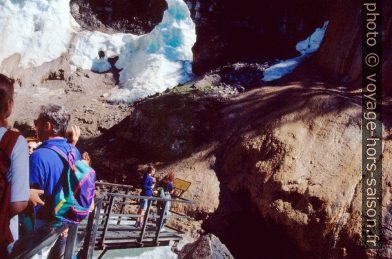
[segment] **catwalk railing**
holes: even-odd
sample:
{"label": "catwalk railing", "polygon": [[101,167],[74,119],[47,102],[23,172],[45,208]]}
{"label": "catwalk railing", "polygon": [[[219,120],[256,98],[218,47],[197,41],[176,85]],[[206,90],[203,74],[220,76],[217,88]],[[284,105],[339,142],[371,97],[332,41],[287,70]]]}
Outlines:
{"label": "catwalk railing", "polygon": [[[129,248],[162,246],[169,245],[173,242],[179,242],[182,238],[183,232],[166,224],[169,219],[182,218],[187,216],[176,213],[169,212],[169,207],[174,203],[181,203],[185,205],[189,205],[193,202],[180,198],[171,199],[116,193],[104,193],[103,196],[95,200],[95,205],[93,210],[89,215],[88,219],[78,225],[54,224],[50,224],[39,229],[23,237],[14,243],[9,255],[10,258],[30,258],[55,241],[62,232],[68,227],[69,229],[64,258],[73,258],[73,255],[77,255],[77,258],[92,258],[94,250],[101,250],[101,257],[107,250]],[[146,200],[147,207],[144,215],[130,212],[137,210],[141,200]],[[142,218],[140,227],[135,226],[135,223],[138,218]]]}

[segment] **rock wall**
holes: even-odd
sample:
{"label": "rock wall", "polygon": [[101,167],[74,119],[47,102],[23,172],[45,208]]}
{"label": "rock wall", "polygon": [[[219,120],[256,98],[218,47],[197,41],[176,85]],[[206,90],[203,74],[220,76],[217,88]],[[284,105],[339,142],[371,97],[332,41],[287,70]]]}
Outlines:
{"label": "rock wall", "polygon": [[[259,220],[269,222],[284,229],[284,233],[295,242],[304,255],[314,258],[368,258],[376,255],[362,249],[360,244],[361,230],[361,167],[361,116],[360,95],[327,89],[332,86],[319,83],[315,85],[296,84],[278,87],[266,87],[231,96],[221,96],[211,88],[196,83],[174,89],[162,95],[148,99],[136,105],[130,117],[125,121],[122,129],[108,135],[107,145],[116,146],[117,158],[110,157],[112,163],[118,165],[133,156],[143,163],[154,162],[161,173],[172,169],[182,178],[192,182],[192,187],[185,196],[196,200],[197,205],[186,212],[207,222],[210,217],[215,217],[215,226],[219,221],[227,230],[235,227],[225,223],[235,210],[236,193],[249,192],[249,207],[254,206],[259,214]],[[384,173],[383,218],[387,225],[391,224],[390,196],[392,192],[390,174]],[[386,173],[391,169],[391,124],[387,122],[383,166]],[[388,258],[391,253],[390,231],[387,227],[384,232],[386,246],[384,250],[377,251],[377,256]],[[130,174],[130,167],[125,164],[121,167],[110,170],[120,174]],[[114,150],[103,146],[102,157],[113,156]],[[184,140],[177,150],[172,148],[179,140]],[[203,133],[205,137],[199,138],[196,132]],[[244,253],[234,249],[239,256]],[[192,118],[193,124],[184,118]],[[227,196],[227,190],[234,194]]]}
{"label": "rock wall", "polygon": [[230,0],[226,1],[206,0],[186,0],[192,13],[192,17],[196,24],[198,38],[194,48],[194,61],[193,66],[194,72],[199,74],[229,62],[250,61],[262,61],[279,58],[283,59],[297,55],[294,47],[297,42],[306,38],[318,27],[322,26],[323,22],[328,19],[330,8],[335,0],[325,0],[311,1],[307,0],[295,1],[279,0],[269,1],[246,0],[241,2]]}
{"label": "rock wall", "polygon": [[[253,200],[262,215],[285,227],[305,253],[309,253],[315,258],[322,258],[333,248],[335,239],[339,238],[338,229],[340,222],[350,206],[356,187],[360,181],[361,176],[360,171],[360,107],[343,97],[331,96],[327,93],[320,92],[301,94],[293,89],[288,89],[286,95],[279,111],[261,112],[265,124],[261,127],[251,127],[225,151],[222,162],[222,170],[226,178],[232,178],[228,184],[232,190],[243,188],[249,189]],[[260,110],[269,105],[275,105],[272,101],[262,105],[254,105]],[[287,98],[294,100],[289,102]],[[300,102],[299,106],[294,102]]]}
{"label": "rock wall", "polygon": [[366,251],[361,248],[361,143],[361,110],[359,94],[355,95],[311,87],[307,88],[287,86],[279,89],[265,89],[246,94],[234,99],[232,103],[221,111],[221,117],[226,119],[219,125],[227,125],[228,140],[225,144],[222,159],[217,162],[221,168],[220,179],[225,179],[225,185],[234,190],[248,189],[254,203],[263,217],[271,220],[278,225],[285,227],[288,233],[297,243],[304,254],[313,258],[391,258],[391,231],[388,227],[391,223],[391,185],[392,175],[388,173],[392,164],[388,158],[391,154],[391,130],[390,118],[384,120],[386,131],[383,164],[383,194],[384,248],[377,251]]}
{"label": "rock wall", "polygon": [[207,259],[235,259],[227,248],[216,236],[212,234],[208,234],[201,237],[195,242],[187,245],[183,248],[179,254],[179,259],[202,259],[200,258]]}
{"label": "rock wall", "polygon": [[114,1],[90,0],[86,1],[82,0],[71,0],[70,3],[72,15],[82,27],[84,29],[93,31],[114,32],[118,32],[131,33],[139,35],[150,32],[157,24],[161,22],[163,16],[163,12],[167,9],[167,3],[163,0],[118,0]]}
{"label": "rock wall", "polygon": [[[318,1],[260,1],[248,0],[242,1],[240,6],[236,1],[226,1],[220,4],[216,1],[186,0],[192,12],[192,17],[196,24],[198,39],[193,49],[194,53],[194,59],[193,68],[195,73],[200,74],[216,67],[235,62],[261,62],[278,58],[283,59],[297,55],[295,48],[295,44],[309,35],[326,20],[330,21],[324,41],[316,58],[317,74],[321,74],[328,80],[350,85],[355,88],[360,87],[362,59],[361,44],[361,1],[356,0]],[[392,39],[391,33],[392,29],[392,5],[391,1],[384,1],[383,6],[383,89],[386,94],[392,94],[392,77],[388,73],[392,68],[392,49],[389,43]]]}
{"label": "rock wall", "polygon": [[[339,0],[334,7],[327,32],[323,43],[318,54],[317,62],[320,68],[320,73],[326,74],[326,77],[335,81],[352,84],[357,88],[360,87],[362,64],[362,34],[361,1],[355,0],[343,1]],[[383,88],[384,92],[390,95],[392,92],[392,77],[390,72],[392,68],[392,48],[390,43],[392,39],[392,1],[383,1],[383,22],[382,20],[383,32]]]}

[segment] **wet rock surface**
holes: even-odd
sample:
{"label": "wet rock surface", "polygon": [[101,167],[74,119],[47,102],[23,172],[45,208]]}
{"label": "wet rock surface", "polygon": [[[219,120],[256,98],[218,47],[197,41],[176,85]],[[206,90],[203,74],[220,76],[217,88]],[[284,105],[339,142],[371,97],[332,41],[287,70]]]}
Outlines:
{"label": "wet rock surface", "polygon": [[228,89],[233,88],[239,92],[243,92],[252,88],[259,87],[264,84],[263,79],[262,81],[264,71],[271,65],[268,61],[263,64],[255,63],[236,63],[218,68],[211,71],[204,76],[210,79],[211,85],[217,86],[221,86]]}

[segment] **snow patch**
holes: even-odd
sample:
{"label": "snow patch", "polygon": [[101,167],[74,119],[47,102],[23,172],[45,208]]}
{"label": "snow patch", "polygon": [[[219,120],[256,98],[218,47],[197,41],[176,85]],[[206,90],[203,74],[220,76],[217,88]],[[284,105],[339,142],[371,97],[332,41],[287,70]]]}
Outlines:
{"label": "snow patch", "polygon": [[279,61],[275,64],[268,68],[264,72],[263,81],[271,81],[279,79],[288,74],[292,73],[298,66],[300,64],[310,55],[315,52],[319,49],[325,34],[329,21],[326,21],[322,27],[317,29],[306,39],[297,43],[296,46],[296,50],[302,55],[287,60]]}
{"label": "snow patch", "polygon": [[280,61],[265,70],[264,73],[263,81],[271,81],[276,80],[288,74],[292,73],[305,58],[303,55],[297,57],[282,61]]}
{"label": "snow patch", "polygon": [[69,0],[54,0],[50,1],[44,0],[8,0],[4,1],[0,1],[0,29],[1,33],[0,42],[0,63],[12,55],[18,53],[21,57],[21,67],[26,68],[33,66],[39,66],[44,63],[51,61],[59,57],[67,51],[73,33],[78,26],[70,12]]}

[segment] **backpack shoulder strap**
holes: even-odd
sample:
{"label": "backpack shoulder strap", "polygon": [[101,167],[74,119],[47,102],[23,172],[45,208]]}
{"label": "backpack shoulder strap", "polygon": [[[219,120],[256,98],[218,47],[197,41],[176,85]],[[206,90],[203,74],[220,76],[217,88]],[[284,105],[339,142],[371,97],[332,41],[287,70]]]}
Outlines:
{"label": "backpack shoulder strap", "polygon": [[12,151],[20,135],[20,133],[15,131],[9,130],[7,130],[4,134],[0,142],[0,148],[5,151],[7,155],[11,156]]}
{"label": "backpack shoulder strap", "polygon": [[[9,130],[7,130],[1,139],[0,144],[0,148],[3,152],[2,156],[0,157],[3,163],[0,166],[0,173],[7,173],[10,165],[12,151],[20,135],[20,133],[15,131]],[[3,157],[5,153],[6,157]]]}
{"label": "backpack shoulder strap", "polygon": [[47,148],[51,150],[52,150],[58,154],[62,160],[66,162],[71,168],[73,167],[72,160],[71,162],[67,154],[64,153],[61,149],[56,146],[52,145],[50,145],[43,148]]}
{"label": "backpack shoulder strap", "polygon": [[49,149],[53,151],[60,156],[61,160],[63,161],[65,166],[63,171],[59,179],[59,180],[54,187],[52,191],[52,195],[49,199],[47,203],[48,204],[44,204],[49,207],[51,206],[55,206],[54,203],[56,193],[58,192],[66,179],[66,177],[68,170],[66,166],[68,165],[71,170],[74,171],[75,165],[74,166],[68,157],[61,149],[54,145],[48,145],[40,148],[45,148]]}
{"label": "backpack shoulder strap", "polygon": [[0,234],[0,252],[2,253],[6,250],[7,245],[13,241],[13,237],[9,227],[10,219],[9,215],[10,211],[10,202],[11,188],[11,184],[7,183],[6,176],[7,173],[11,164],[11,157],[12,151],[16,143],[20,133],[15,131],[7,130],[4,134],[0,142]]}
{"label": "backpack shoulder strap", "polygon": [[67,156],[61,149],[54,145],[50,145],[50,146],[45,147],[49,149],[50,149],[57,153],[60,157],[68,162],[68,158]]}
{"label": "backpack shoulder strap", "polygon": [[77,170],[75,166],[75,155],[75,147],[74,149],[73,145],[70,145],[72,156],[72,157],[69,156],[59,148],[57,146],[53,145],[49,145],[42,148],[47,148],[53,151],[59,155],[62,160],[66,163],[73,172],[76,172]]}

